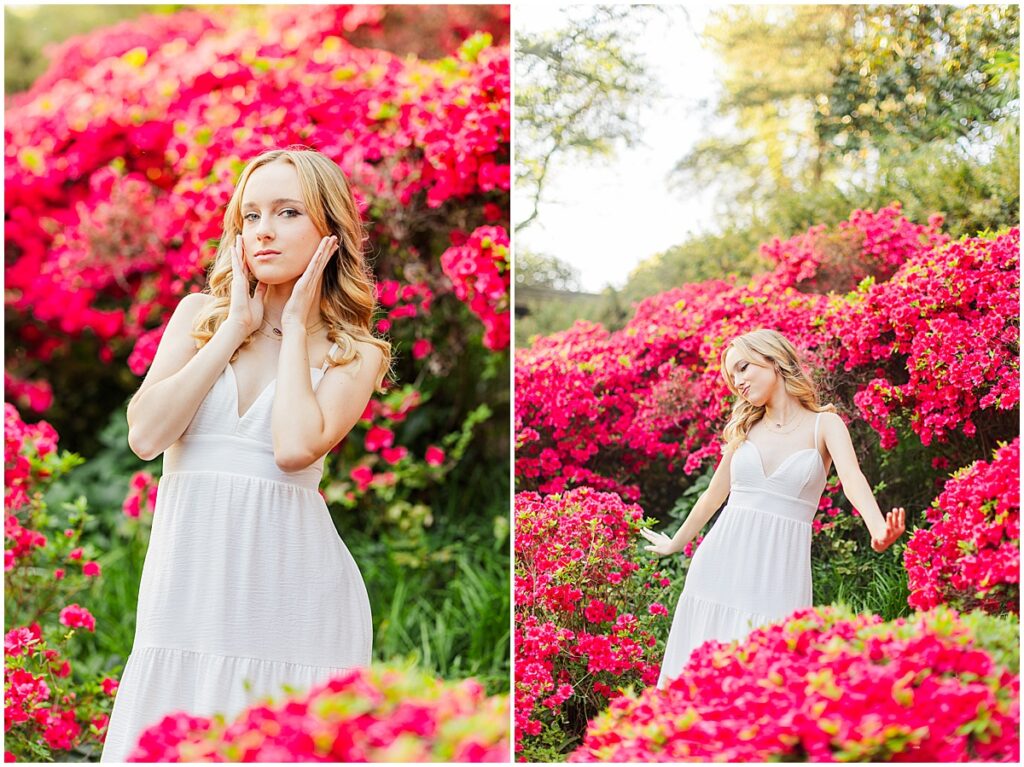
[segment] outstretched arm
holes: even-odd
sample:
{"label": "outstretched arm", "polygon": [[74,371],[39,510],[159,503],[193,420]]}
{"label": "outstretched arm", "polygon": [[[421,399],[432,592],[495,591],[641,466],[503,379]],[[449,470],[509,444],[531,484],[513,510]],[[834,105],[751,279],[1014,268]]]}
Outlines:
{"label": "outstretched arm", "polygon": [[905,510],[901,507],[895,507],[884,517],[860,468],[847,427],[836,413],[823,413],[822,417],[822,431],[828,451],[833,461],[845,494],[864,521],[871,535],[871,546],[877,552],[883,551],[899,538],[905,530]]}
{"label": "outstretched arm", "polygon": [[644,548],[660,556],[670,555],[683,551],[726,500],[729,493],[731,460],[734,450],[727,447],[708,487],[696,502],[683,524],[671,539],[663,533],[658,533],[648,530],[641,530],[641,535],[652,544]]}

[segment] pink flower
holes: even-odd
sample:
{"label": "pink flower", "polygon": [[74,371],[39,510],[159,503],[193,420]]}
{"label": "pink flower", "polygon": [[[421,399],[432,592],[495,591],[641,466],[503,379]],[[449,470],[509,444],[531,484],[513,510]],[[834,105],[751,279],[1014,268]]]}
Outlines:
{"label": "pink flower", "polygon": [[373,473],[369,466],[361,465],[350,471],[350,476],[352,480],[356,482],[360,492],[365,492],[369,485],[373,477]]}
{"label": "pink flower", "polygon": [[60,623],[71,628],[76,628],[80,627],[92,632],[95,630],[95,619],[87,609],[76,604],[72,604],[62,609],[59,616]]}
{"label": "pink flower", "polygon": [[31,647],[39,641],[39,637],[34,634],[28,627],[17,627],[7,632],[4,645],[5,655],[12,657],[20,656],[27,649],[31,654]]}
{"label": "pink flower", "polygon": [[364,444],[366,449],[371,452],[376,452],[382,448],[391,447],[394,440],[394,434],[391,430],[378,426],[373,426],[368,431],[364,439]]}
{"label": "pink flower", "polygon": [[68,552],[68,559],[72,561],[76,561],[81,559],[83,555],[83,550],[80,546]]}
{"label": "pink flower", "polygon": [[91,577],[99,576],[101,573],[101,566],[96,562],[88,562],[83,565],[83,575]]}
{"label": "pink flower", "polygon": [[419,360],[425,357],[431,353],[433,346],[429,339],[417,339],[412,346],[412,355],[415,360]]}
{"label": "pink flower", "polygon": [[426,463],[432,466],[439,466],[445,461],[445,454],[443,450],[437,446],[431,445],[426,449],[425,458]]}
{"label": "pink flower", "polygon": [[381,451],[382,458],[388,463],[392,465],[396,464],[404,458],[408,454],[408,450],[403,446],[396,447],[383,448]]}
{"label": "pink flower", "polygon": [[115,694],[119,686],[119,681],[109,677],[107,677],[102,680],[101,686],[104,694],[112,696]]}

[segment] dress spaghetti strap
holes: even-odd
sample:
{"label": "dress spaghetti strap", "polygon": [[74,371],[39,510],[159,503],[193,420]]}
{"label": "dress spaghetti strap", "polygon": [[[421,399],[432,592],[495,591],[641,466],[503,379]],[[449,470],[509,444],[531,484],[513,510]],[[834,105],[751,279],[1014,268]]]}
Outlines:
{"label": "dress spaghetti strap", "polygon": [[331,347],[320,370],[321,370],[321,373],[326,373],[330,363],[330,361],[333,357],[335,353],[339,348],[337,343],[334,343]]}
{"label": "dress spaghetti strap", "polygon": [[820,419],[823,412],[819,411],[816,416],[814,428],[813,447],[816,451],[821,452],[818,446],[818,439]]}

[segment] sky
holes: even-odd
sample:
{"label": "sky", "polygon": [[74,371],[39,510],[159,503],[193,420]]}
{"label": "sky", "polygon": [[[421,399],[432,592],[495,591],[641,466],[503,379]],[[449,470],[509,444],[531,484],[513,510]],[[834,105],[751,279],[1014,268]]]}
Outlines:
{"label": "sky", "polygon": [[[667,180],[671,169],[701,137],[709,107],[699,108],[701,99],[714,104],[716,56],[702,48],[694,32],[701,30],[708,8],[688,6],[689,20],[677,11],[661,23],[647,25],[640,47],[658,87],[640,113],[640,143],[632,149],[620,147],[612,158],[562,160],[550,174],[538,219],[516,235],[516,245],[561,259],[579,270],[582,291],[599,292],[608,284],[621,289],[635,265],[653,255],[711,228],[707,223],[712,207],[711,196],[696,190],[670,190]],[[539,31],[560,25],[561,17],[557,9],[528,5],[516,8],[513,18],[515,30]],[[529,207],[525,199],[513,194],[514,220]]]}

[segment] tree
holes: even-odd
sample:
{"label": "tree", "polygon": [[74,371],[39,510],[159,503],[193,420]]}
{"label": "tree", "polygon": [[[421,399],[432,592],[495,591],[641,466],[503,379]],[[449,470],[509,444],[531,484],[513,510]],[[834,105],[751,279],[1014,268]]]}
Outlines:
{"label": "tree", "polygon": [[632,41],[639,39],[643,20],[658,11],[642,6],[603,6],[566,8],[564,25],[544,32],[519,32],[516,37],[516,161],[515,186],[529,201],[529,213],[514,225],[518,232],[537,219],[545,184],[554,162],[559,158],[608,156],[618,144],[633,146],[639,131],[638,110],[652,82],[640,55],[632,47]]}
{"label": "tree", "polygon": [[947,231],[955,237],[1011,226],[1019,222],[1019,9],[1014,6],[873,6],[729,7],[713,14],[703,33],[723,61],[720,101],[708,121],[707,137],[677,164],[673,178],[677,188],[711,188],[716,191],[718,231],[699,235],[644,262],[633,273],[623,292],[631,301],[661,291],[663,287],[738,271],[742,275],[756,265],[756,245],[777,236],[785,238],[818,223],[836,224],[857,208],[879,209],[898,199],[909,219],[922,222],[935,212],[945,214]]}
{"label": "tree", "polygon": [[841,195],[852,189],[876,188],[907,153],[929,146],[940,155],[951,146],[976,163],[1001,123],[1018,119],[1019,10],[1012,6],[862,6],[730,7],[714,14],[704,33],[725,64],[721,96],[714,118],[732,129],[714,132],[676,165],[676,183],[716,187],[732,221],[772,218],[781,195]]}
{"label": "tree", "polygon": [[553,256],[522,249],[516,253],[515,266],[515,286],[544,287],[567,291],[578,291],[580,287],[580,275],[578,270],[569,264]]}

